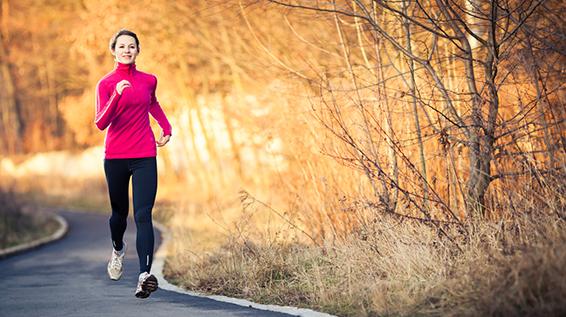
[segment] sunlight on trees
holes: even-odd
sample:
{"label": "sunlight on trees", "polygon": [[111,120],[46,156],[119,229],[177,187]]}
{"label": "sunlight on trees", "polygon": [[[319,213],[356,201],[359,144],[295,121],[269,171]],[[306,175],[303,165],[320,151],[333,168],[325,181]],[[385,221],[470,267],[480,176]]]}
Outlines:
{"label": "sunlight on trees", "polygon": [[[156,94],[174,126],[174,141],[160,154],[167,167],[166,180],[194,189],[200,196],[211,198],[224,186],[252,186],[290,210],[287,214],[318,237],[341,236],[368,219],[357,214],[340,212],[344,204],[356,204],[371,214],[377,211],[431,222],[459,223],[467,217],[502,217],[513,211],[510,190],[520,190],[535,198],[564,173],[564,101],[562,69],[564,63],[563,26],[554,10],[563,5],[556,1],[380,1],[189,1],[167,2],[141,1],[134,4],[115,1],[2,1],[0,19],[0,126],[2,155],[16,155],[50,150],[81,149],[102,144],[104,136],[92,124],[95,83],[114,67],[108,47],[109,37],[122,26],[137,31],[141,41],[140,69],[157,75],[160,83]],[[556,204],[560,202],[531,198],[538,204]]]}

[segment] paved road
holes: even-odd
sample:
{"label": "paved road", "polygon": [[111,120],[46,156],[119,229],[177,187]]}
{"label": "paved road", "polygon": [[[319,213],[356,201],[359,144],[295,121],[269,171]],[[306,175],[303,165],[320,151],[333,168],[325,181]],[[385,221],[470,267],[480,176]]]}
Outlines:
{"label": "paved road", "polygon": [[[64,238],[34,250],[0,260],[0,275],[2,279],[0,290],[0,316],[23,316],[27,317],[70,316],[117,316],[165,316],[169,317],[186,316],[291,316],[286,314],[248,308],[236,305],[159,289],[146,299],[135,298],[134,293],[138,271],[138,261],[135,249],[135,224],[130,216],[125,238],[129,245],[125,261],[124,274],[120,280],[112,282],[107,275],[106,267],[111,248],[107,215],[84,213],[62,212],[61,215],[66,218],[69,224],[69,232]],[[156,249],[162,241],[159,232],[155,229]]]}

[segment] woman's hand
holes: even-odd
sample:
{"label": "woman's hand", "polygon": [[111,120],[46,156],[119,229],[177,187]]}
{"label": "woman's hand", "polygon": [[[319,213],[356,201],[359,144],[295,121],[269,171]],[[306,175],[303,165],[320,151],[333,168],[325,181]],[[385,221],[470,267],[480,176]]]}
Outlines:
{"label": "woman's hand", "polygon": [[116,84],[116,89],[117,93],[121,95],[124,89],[131,86],[130,82],[126,80],[122,80]]}
{"label": "woman's hand", "polygon": [[156,141],[157,146],[159,147],[163,146],[169,142],[171,135],[163,136],[163,132],[162,130],[159,140]]}

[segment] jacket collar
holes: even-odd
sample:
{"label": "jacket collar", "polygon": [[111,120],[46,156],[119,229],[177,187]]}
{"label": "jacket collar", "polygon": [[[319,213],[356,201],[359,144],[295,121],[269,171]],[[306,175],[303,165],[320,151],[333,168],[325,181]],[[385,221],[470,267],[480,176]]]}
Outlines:
{"label": "jacket collar", "polygon": [[135,62],[130,64],[125,64],[118,62],[115,63],[115,68],[116,72],[122,73],[126,74],[131,75],[136,71],[136,67]]}

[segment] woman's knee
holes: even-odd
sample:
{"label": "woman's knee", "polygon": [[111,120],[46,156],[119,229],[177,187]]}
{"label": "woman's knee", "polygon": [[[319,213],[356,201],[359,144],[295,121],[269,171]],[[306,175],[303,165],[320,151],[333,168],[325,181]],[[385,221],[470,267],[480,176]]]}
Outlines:
{"label": "woman's knee", "polygon": [[146,206],[135,210],[134,216],[135,220],[137,223],[146,222],[151,222],[152,218],[152,214],[151,214],[153,206]]}

